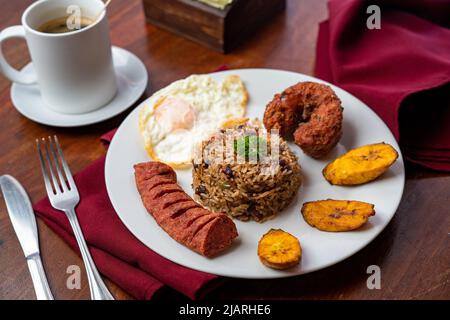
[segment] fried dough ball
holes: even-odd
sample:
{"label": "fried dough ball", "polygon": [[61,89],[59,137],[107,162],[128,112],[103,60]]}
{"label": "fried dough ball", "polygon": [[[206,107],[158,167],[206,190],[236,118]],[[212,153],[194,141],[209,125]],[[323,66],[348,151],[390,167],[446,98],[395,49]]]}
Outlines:
{"label": "fried dough ball", "polygon": [[287,139],[294,139],[294,141],[306,154],[315,158],[320,158],[326,155],[338,142],[342,135],[343,108],[341,106],[341,102],[332,89],[327,85],[311,82],[300,82],[283,91],[281,94],[276,94],[271,102],[267,105],[264,116],[264,124],[267,130],[278,129],[281,136]]}

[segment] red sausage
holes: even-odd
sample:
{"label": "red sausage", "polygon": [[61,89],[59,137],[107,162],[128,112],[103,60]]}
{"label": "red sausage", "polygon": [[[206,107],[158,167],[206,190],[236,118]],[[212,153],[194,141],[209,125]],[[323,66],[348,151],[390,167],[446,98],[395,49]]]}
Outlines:
{"label": "red sausage", "polygon": [[226,215],[222,213],[215,213],[203,208],[184,192],[180,186],[176,183],[176,175],[173,169],[167,165],[159,162],[148,162],[134,165],[136,185],[144,205],[148,211],[152,214],[156,221],[172,238],[198,253],[207,257],[211,257],[216,255],[230,247],[233,241],[238,235],[234,222]]}

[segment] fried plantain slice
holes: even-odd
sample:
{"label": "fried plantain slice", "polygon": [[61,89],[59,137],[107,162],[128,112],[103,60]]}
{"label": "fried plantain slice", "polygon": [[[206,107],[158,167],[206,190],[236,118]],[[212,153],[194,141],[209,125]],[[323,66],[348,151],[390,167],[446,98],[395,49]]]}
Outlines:
{"label": "fried plantain slice", "polygon": [[395,162],[398,157],[397,151],[390,145],[383,142],[381,143],[367,145],[351,150],[333,161],[324,168],[322,173],[327,181],[334,185],[357,185],[369,182],[377,178],[381,175]]}
{"label": "fried plantain slice", "polygon": [[285,269],[293,267],[299,263],[301,256],[301,247],[298,239],[294,236],[280,229],[271,229],[261,238],[258,244],[258,255],[262,263],[270,268],[279,269]]}
{"label": "fried plantain slice", "polygon": [[328,200],[322,200],[304,203],[301,209],[301,212],[306,222],[310,225],[322,231],[334,232],[338,232],[354,230],[359,228],[367,222],[369,217],[375,215],[374,205],[369,203],[357,201],[326,199]]}

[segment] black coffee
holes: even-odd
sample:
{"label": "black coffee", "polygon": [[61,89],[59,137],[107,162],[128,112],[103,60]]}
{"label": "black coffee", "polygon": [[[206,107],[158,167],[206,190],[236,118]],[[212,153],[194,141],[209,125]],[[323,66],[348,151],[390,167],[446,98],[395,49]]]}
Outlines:
{"label": "black coffee", "polygon": [[65,16],[65,17],[56,18],[42,24],[37,30],[41,32],[48,33],[66,33],[75,31],[80,30],[88,26],[94,22],[92,19],[85,17],[80,18],[80,25],[72,28],[69,27],[67,22],[69,18],[69,16]]}

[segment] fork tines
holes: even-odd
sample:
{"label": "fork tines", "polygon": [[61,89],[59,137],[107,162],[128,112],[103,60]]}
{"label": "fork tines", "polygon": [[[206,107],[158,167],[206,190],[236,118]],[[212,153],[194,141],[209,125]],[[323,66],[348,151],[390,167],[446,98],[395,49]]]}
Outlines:
{"label": "fork tines", "polygon": [[41,167],[44,179],[46,189],[48,194],[57,194],[72,191],[75,187],[75,183],[58,141],[56,136],[51,137],[49,136],[47,140],[44,138],[40,139],[36,139],[36,141]]}

